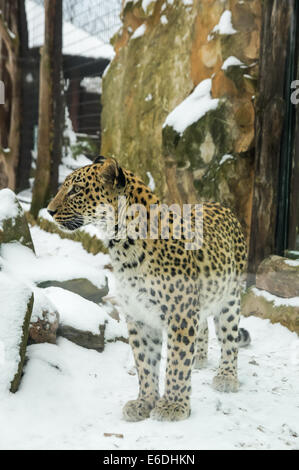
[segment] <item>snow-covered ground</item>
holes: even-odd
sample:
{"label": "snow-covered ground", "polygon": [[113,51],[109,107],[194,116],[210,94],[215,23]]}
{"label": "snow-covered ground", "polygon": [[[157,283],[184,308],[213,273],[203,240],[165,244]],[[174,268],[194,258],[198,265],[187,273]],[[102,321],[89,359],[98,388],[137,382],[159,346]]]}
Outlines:
{"label": "snow-covered ground", "polygon": [[[173,423],[160,423],[150,419],[137,423],[128,423],[123,420],[121,410],[126,401],[135,398],[137,393],[137,376],[132,374],[132,356],[129,346],[121,342],[107,344],[103,353],[85,349],[62,338],[58,339],[57,345],[48,344],[32,345],[27,348],[28,361],[19,391],[15,394],[3,393],[0,399],[0,449],[198,449],[299,449],[299,337],[280,325],[273,325],[268,321],[252,317],[242,320],[242,326],[251,331],[252,343],[248,348],[239,350],[239,367],[240,391],[235,394],[221,394],[210,386],[218,363],[219,349],[212,326],[210,342],[208,369],[193,372],[192,415],[187,421]],[[64,259],[57,267],[57,272],[63,263],[75,266],[80,262],[93,278],[94,270],[98,269],[100,278],[104,264],[108,259],[107,255],[92,255],[85,252],[79,243],[61,239],[56,235],[46,233],[34,226],[32,233],[37,255],[43,259],[42,270],[47,269],[45,259],[53,266],[52,258],[57,260],[58,255]],[[113,277],[111,273],[109,281],[113,293]],[[75,303],[78,296],[73,295],[71,300]],[[106,438],[105,433],[112,434]]]}

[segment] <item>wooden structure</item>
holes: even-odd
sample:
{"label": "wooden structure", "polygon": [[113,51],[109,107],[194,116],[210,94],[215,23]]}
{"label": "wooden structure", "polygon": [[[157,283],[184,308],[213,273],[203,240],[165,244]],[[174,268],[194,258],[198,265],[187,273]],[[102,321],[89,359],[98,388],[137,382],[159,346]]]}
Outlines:
{"label": "wooden structure", "polygon": [[299,109],[291,101],[291,85],[292,81],[299,78],[299,72],[297,59],[299,52],[299,29],[298,8],[296,0],[285,2],[266,0],[263,4],[263,14],[260,57],[260,76],[256,112],[255,178],[254,183],[249,261],[249,284],[253,283],[256,270],[261,261],[271,253],[284,254],[284,250],[298,248],[298,230],[299,218],[298,214],[299,186],[298,174],[299,158]]}

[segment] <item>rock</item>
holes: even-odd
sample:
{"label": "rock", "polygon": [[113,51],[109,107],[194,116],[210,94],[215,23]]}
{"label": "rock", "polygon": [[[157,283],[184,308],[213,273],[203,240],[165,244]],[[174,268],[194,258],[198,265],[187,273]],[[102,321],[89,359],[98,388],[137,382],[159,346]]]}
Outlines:
{"label": "rock", "polygon": [[242,296],[242,305],[241,307],[242,315],[247,316],[254,315],[264,319],[268,319],[273,323],[279,323],[291,330],[299,334],[299,297],[295,297],[287,299],[275,296],[265,291],[252,287]]}
{"label": "rock", "polygon": [[105,325],[99,325],[99,334],[96,334],[93,332],[81,330],[65,324],[61,324],[58,329],[58,335],[62,336],[80,346],[84,347],[88,349],[94,349],[99,352],[103,352],[105,343],[104,337],[105,329]]}
{"label": "rock", "polygon": [[59,287],[64,289],[75,293],[86,299],[97,303],[101,302],[103,297],[107,295],[109,290],[108,287],[108,282],[106,277],[106,284],[102,288],[98,288],[88,280],[81,278],[64,281],[58,281],[52,280],[39,283],[38,287],[42,288],[55,287]]}
{"label": "rock", "polygon": [[3,243],[8,243],[13,241],[17,241],[34,251],[34,247],[28,225],[22,208],[20,205],[14,192],[7,188],[0,190],[0,245]]}
{"label": "rock", "polygon": [[264,260],[258,267],[256,278],[256,286],[258,289],[262,289],[280,297],[286,298],[299,296],[299,260],[290,260],[286,258],[274,255],[272,255]]}
{"label": "rock", "polygon": [[49,343],[56,344],[56,336],[59,324],[59,314],[55,307],[52,303],[43,293],[40,289],[35,289],[34,294],[34,303],[32,315],[30,323],[29,335],[28,344],[32,344],[48,342]]}
{"label": "rock", "polygon": [[[253,183],[254,130],[255,113],[253,97],[256,93],[261,23],[261,4],[259,0],[241,3],[237,0],[230,0],[229,5],[232,27],[230,34],[223,33],[219,27],[215,29],[227,7],[222,0],[200,0],[189,5],[181,0],[171,3],[166,0],[152,3],[144,10],[140,1],[126,2],[122,15],[123,26],[113,39],[116,55],[103,79],[102,147],[101,154],[117,156],[122,164],[140,176],[148,184],[148,170],[155,181],[157,194],[167,203],[191,203],[212,199],[229,205],[237,214],[248,237],[249,234],[251,211],[251,195]],[[162,129],[167,115],[192,93],[195,87],[205,79],[212,79],[211,97],[219,100],[218,107],[191,125],[181,136],[169,127]],[[144,25],[144,33],[135,37],[134,33],[140,25]],[[231,154],[233,158],[220,165],[223,156]],[[239,65],[222,66],[233,55],[235,59],[226,63]]]}
{"label": "rock", "polygon": [[101,304],[88,300],[77,294],[62,288],[53,286],[45,289],[45,294],[54,305],[59,313],[60,322],[57,334],[66,338],[85,348],[94,349],[100,352],[104,349],[105,342],[120,340],[125,341],[127,337],[127,329],[124,320],[116,319],[113,305],[107,300]]}
{"label": "rock", "polygon": [[12,393],[17,391],[21,380],[29,333],[29,326],[33,305],[33,293],[31,289],[17,279],[15,279],[9,274],[2,270],[3,266],[1,262],[1,245],[13,242],[17,242],[25,246],[34,252],[34,248],[28,225],[22,208],[20,205],[14,192],[7,188],[0,190],[0,306],[1,304],[0,324],[0,390],[10,390]]}
{"label": "rock", "polygon": [[1,306],[0,325],[0,392],[4,392],[9,390],[14,393],[18,390],[20,383],[24,364],[29,331],[29,326],[33,303],[33,294],[30,288],[20,282],[4,272],[0,272],[0,302]]}

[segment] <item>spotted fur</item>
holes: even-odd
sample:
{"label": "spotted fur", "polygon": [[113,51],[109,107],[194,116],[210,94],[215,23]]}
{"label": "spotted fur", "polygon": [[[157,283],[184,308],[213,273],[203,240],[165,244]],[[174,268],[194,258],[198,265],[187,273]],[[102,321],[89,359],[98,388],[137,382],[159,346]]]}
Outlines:
{"label": "spotted fur", "polygon": [[[207,359],[208,334],[207,317],[211,314],[214,318],[216,331],[221,347],[221,361],[212,385],[218,390],[225,392],[237,392],[239,385],[237,375],[237,359],[240,340],[246,345],[250,340],[248,332],[238,327],[240,315],[240,280],[246,264],[246,246],[240,225],[230,210],[217,203],[203,203],[203,229],[202,246],[195,250],[186,250],[186,242],[194,225],[194,217],[186,229],[185,235],[178,239],[173,236],[166,240],[162,237],[160,224],[155,220],[156,239],[134,239],[133,234],[123,239],[115,235],[107,241],[115,275],[121,308],[127,319],[130,345],[133,351],[139,379],[139,394],[137,399],[128,402],[123,409],[124,419],[131,421],[137,421],[149,417],[159,420],[182,420],[190,415],[191,374],[192,367],[203,368]],[[146,185],[130,171],[121,169],[113,158],[98,157],[94,163],[74,171],[65,181],[58,193],[48,206],[49,212],[62,229],[73,230],[87,223],[98,223],[105,232],[110,215],[101,210],[104,204],[111,204],[117,213],[117,200],[120,195],[126,196],[127,204],[140,204],[149,212],[150,205],[159,203],[158,199]],[[159,392],[159,371],[163,330],[167,331],[167,357],[165,391],[161,398]],[[175,234],[182,220],[178,214],[172,214],[170,218],[171,234]],[[143,236],[149,228],[143,226]]]}

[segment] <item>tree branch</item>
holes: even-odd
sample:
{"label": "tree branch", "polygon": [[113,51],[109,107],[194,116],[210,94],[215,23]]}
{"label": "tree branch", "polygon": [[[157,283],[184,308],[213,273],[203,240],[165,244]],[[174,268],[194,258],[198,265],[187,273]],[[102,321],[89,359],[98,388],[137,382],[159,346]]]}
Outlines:
{"label": "tree branch", "polygon": [[1,9],[0,12],[0,36],[3,40],[9,52],[9,53],[14,54],[16,53],[18,45],[18,39],[16,35],[8,28],[7,24],[4,20],[3,15]]}

